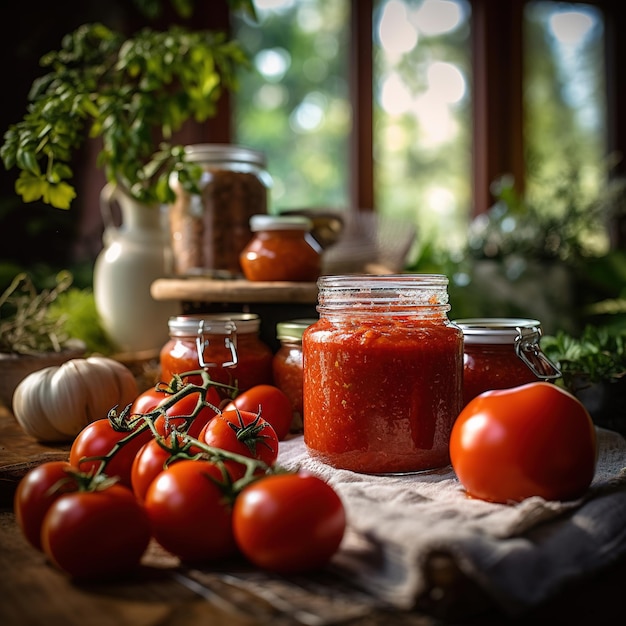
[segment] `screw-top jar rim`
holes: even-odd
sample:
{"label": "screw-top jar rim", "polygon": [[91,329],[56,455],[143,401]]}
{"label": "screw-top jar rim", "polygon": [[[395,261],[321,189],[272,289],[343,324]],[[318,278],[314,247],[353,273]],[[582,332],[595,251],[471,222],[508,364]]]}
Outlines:
{"label": "screw-top jar rim", "polygon": [[188,161],[205,163],[236,162],[249,164],[264,168],[267,164],[265,155],[263,152],[244,146],[228,144],[193,144],[185,147],[185,153]]}
{"label": "screw-top jar rim", "polygon": [[282,230],[304,231],[308,232],[313,228],[313,223],[309,218],[301,216],[286,216],[258,214],[251,217],[249,223],[251,232]]}
{"label": "screw-top jar rim", "polygon": [[302,340],[302,335],[307,328],[318,320],[312,318],[310,319],[297,319],[279,322],[276,326],[277,338],[280,341],[288,341],[297,342]]}
{"label": "screw-top jar rim", "polygon": [[168,322],[170,337],[194,337],[201,333],[205,334],[228,335],[234,330],[239,334],[257,333],[260,327],[260,318],[257,314],[237,313],[226,313],[222,314],[192,315],[184,315],[171,317]]}
{"label": "screw-top jar rim", "polygon": [[538,342],[542,333],[540,320],[525,318],[466,318],[452,320],[456,325],[460,327],[464,335],[464,343],[469,344],[514,344],[523,328],[526,340],[532,339]]}
{"label": "screw-top jar rim", "polygon": [[318,311],[322,314],[349,310],[351,314],[374,311],[378,314],[399,315],[397,314],[416,312],[440,315],[450,310],[447,288],[449,281],[445,275],[435,274],[388,274],[386,275],[343,275],[323,276],[318,279]]}

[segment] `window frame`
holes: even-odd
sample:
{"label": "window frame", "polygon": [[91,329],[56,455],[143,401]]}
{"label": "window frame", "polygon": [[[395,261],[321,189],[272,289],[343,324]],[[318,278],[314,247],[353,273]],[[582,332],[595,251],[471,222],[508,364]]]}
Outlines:
{"label": "window frame", "polygon": [[[513,175],[519,192],[523,191],[525,176],[523,134],[523,35],[522,30],[524,5],[530,0],[469,0],[472,9],[473,103],[472,107],[473,137],[472,163],[473,215],[486,211],[493,201],[490,191],[491,182],[507,172]],[[373,49],[372,32],[374,0],[350,0],[351,18],[350,98],[353,114],[353,126],[350,141],[350,164],[349,199],[353,207],[375,210],[373,144]],[[626,9],[624,4],[608,0],[588,0],[579,3],[596,6],[603,14],[605,22],[605,59],[607,94],[607,153],[626,155],[626,120],[618,113],[626,110],[626,66],[620,59],[626,59],[626,38],[619,35],[626,30]],[[233,134],[228,112],[228,95],[224,97],[218,116],[208,121],[203,133],[210,141],[231,142]],[[228,17],[212,15],[211,26],[229,29]],[[622,162],[611,173],[615,176],[626,176],[626,163]],[[626,238],[614,240],[616,247],[626,248]]]}

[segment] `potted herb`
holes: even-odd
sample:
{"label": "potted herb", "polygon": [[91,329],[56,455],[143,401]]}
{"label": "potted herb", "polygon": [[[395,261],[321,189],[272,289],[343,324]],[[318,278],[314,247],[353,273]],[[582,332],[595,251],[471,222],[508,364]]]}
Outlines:
{"label": "potted herb", "polygon": [[562,373],[562,384],[583,402],[597,425],[612,429],[626,435],[626,328],[622,327],[599,326],[588,324],[578,336],[561,331],[553,335],[547,335],[542,338],[541,345],[546,355],[558,365]]}
{"label": "potted herb", "polygon": [[9,286],[0,296],[0,401],[10,406],[13,392],[18,383],[29,373],[48,366],[59,365],[67,360],[83,356],[86,351],[86,344],[81,340],[70,337],[67,326],[67,316],[55,314],[53,306],[61,294],[67,291],[72,283],[72,276],[65,271],[56,276],[56,283],[54,287],[38,291],[27,273],[19,273]]}
{"label": "potted herb", "polygon": [[[159,209],[175,200],[169,181],[174,174],[185,192],[200,193],[201,165],[187,161],[185,146],[172,144],[173,135],[188,121],[202,122],[216,114],[217,101],[224,90],[236,88],[236,70],[249,64],[243,49],[223,32],[190,30],[176,24],[163,31],[145,28],[127,38],[100,23],[84,24],[64,37],[60,49],[44,56],[40,62],[47,72],[33,83],[29,96],[30,103],[25,116],[6,131],[0,153],[5,168],[20,170],[15,189],[25,202],[41,200],[55,207],[68,210],[77,193],[72,183],[72,162],[82,144],[90,137],[101,141],[97,164],[104,170],[107,181],[101,202],[105,224],[105,248],[95,261],[93,283],[96,306],[104,328],[123,353],[129,355],[158,350],[167,337],[167,319],[178,312],[172,302],[156,302],[149,291],[152,281],[168,274],[168,242]],[[122,228],[109,228],[104,208],[113,196],[120,208]],[[251,0],[227,0],[233,9],[241,9],[256,17]],[[174,6],[189,10],[193,0],[180,0]],[[160,3],[151,0],[142,0],[142,6],[152,8]],[[116,245],[116,255],[106,255],[108,245]]]}
{"label": "potted herb", "polygon": [[[195,191],[201,168],[186,162],[184,148],[167,143],[187,120],[204,121],[215,114],[217,101],[223,90],[236,88],[236,69],[249,63],[238,42],[229,40],[223,32],[192,31],[176,25],[162,31],[145,28],[128,38],[99,23],[83,25],[64,37],[61,48],[44,56],[40,64],[49,71],[34,82],[29,95],[30,104],[23,118],[6,131],[0,155],[6,169],[18,168],[20,172],[15,189],[25,202],[41,200],[55,207],[68,209],[76,194],[72,182],[72,157],[88,137],[102,139],[98,160],[109,181],[120,186],[133,198],[145,204],[166,203],[174,200],[168,177],[176,171],[179,180],[188,190]],[[254,14],[252,3],[230,0],[231,4]]]}

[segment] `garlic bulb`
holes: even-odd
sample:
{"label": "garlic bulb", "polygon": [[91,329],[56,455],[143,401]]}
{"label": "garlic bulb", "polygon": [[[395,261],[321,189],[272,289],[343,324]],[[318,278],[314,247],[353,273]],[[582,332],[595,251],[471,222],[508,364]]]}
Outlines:
{"label": "garlic bulb", "polygon": [[137,383],[131,371],[123,364],[110,358],[98,356],[92,356],[85,359],[72,359],[59,366],[48,367],[29,374],[16,388],[13,398],[13,412],[18,422],[25,432],[40,441],[52,442],[71,441],[88,424],[97,419],[105,418],[111,409],[117,406],[119,412],[138,395]]}

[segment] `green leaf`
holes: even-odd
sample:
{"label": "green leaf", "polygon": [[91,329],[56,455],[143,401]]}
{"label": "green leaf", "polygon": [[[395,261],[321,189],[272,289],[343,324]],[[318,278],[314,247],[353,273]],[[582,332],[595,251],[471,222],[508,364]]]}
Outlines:
{"label": "green leaf", "polygon": [[44,193],[44,200],[56,208],[65,209],[69,209],[72,200],[76,197],[76,193],[73,187],[66,183],[62,182],[56,185],[49,185],[46,193]]}

